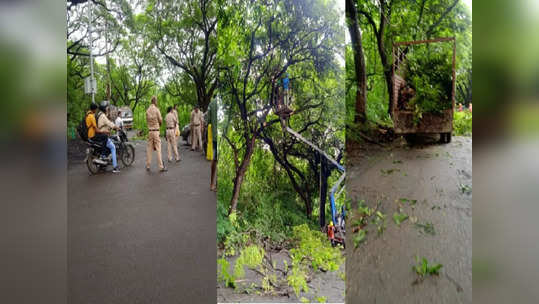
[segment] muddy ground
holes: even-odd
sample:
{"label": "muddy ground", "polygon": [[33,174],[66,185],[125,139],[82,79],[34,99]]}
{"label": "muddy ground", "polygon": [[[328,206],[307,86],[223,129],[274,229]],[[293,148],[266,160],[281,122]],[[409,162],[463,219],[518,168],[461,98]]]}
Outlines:
{"label": "muddy ground", "polygon": [[[347,221],[348,240],[346,268],[347,285],[346,303],[472,303],[472,139],[468,137],[454,137],[452,143],[444,145],[424,143],[409,147],[404,140],[398,140],[386,147],[365,144],[348,147],[348,168],[347,189],[355,211],[359,200],[363,200],[367,206],[377,209],[386,215],[386,230],[379,235],[373,223],[363,228],[368,234],[356,249],[352,242],[354,223],[357,219],[357,212],[351,212],[351,218]],[[427,276],[421,279],[412,268],[416,264],[416,257],[424,257],[432,264],[439,263],[443,265],[440,275]],[[395,212],[405,213],[410,217],[398,226],[392,218]],[[435,231],[422,229],[419,225],[431,224]]]}
{"label": "muddy ground", "polygon": [[[223,282],[218,282],[217,289],[217,303],[235,303],[240,302],[255,303],[259,302],[266,303],[298,303],[303,296],[312,302],[317,303],[316,297],[325,296],[328,303],[344,303],[345,283],[343,279],[344,269],[344,262],[339,270],[332,272],[317,272],[308,284],[309,291],[300,293],[298,298],[290,287],[277,290],[275,294],[266,294],[260,293],[260,288],[253,288],[251,284],[256,284],[256,286],[262,286],[262,282],[263,276],[255,271],[245,267],[245,277],[241,280],[236,281],[237,287],[234,289],[225,287]],[[291,266],[291,260],[285,249],[278,252],[269,252],[270,259],[275,262],[277,269],[285,270],[285,262]],[[228,258],[230,265],[230,269],[233,269],[237,257]],[[287,280],[279,271],[277,271],[278,279]]]}

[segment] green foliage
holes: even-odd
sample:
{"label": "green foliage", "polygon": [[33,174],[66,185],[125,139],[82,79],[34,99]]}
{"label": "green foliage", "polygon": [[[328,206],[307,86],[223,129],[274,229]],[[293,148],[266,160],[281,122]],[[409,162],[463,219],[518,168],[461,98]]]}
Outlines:
{"label": "green foliage", "polygon": [[[394,42],[429,39],[440,37],[456,37],[457,46],[456,59],[456,100],[468,105],[471,101],[472,49],[472,19],[470,10],[461,0],[453,7],[454,0],[433,0],[431,1],[386,1],[384,7],[376,1],[356,1],[357,8],[362,12],[359,16],[367,79],[367,92],[366,115],[369,122],[364,126],[375,130],[380,124],[391,128],[393,124],[388,112],[389,96],[387,80],[394,60],[391,47]],[[416,121],[425,113],[449,107],[432,102],[448,99],[443,98],[447,91],[447,77],[451,77],[451,73],[437,73],[447,70],[447,61],[451,62],[452,54],[438,54],[436,45],[445,45],[450,48],[450,43],[429,44],[428,49],[420,50],[424,47],[410,47],[406,56],[411,57],[415,77],[409,78],[419,92],[419,96],[410,109],[416,113]],[[354,138],[354,133],[361,129],[352,128],[355,112],[355,102],[357,83],[354,66],[354,58],[351,45],[346,45],[346,101],[348,134],[349,138]],[[373,25],[366,21],[365,14],[376,21],[382,18],[381,13],[388,25],[382,32],[377,21]],[[376,36],[382,35],[383,52],[381,52]],[[425,70],[417,65],[426,65]],[[382,57],[386,59],[386,63],[382,63]],[[444,64],[438,67],[436,62]],[[423,75],[424,72],[433,76]],[[439,81],[443,85],[436,85]]]}
{"label": "green foliage", "polygon": [[217,260],[218,268],[218,280],[225,282],[225,286],[234,288],[235,286],[235,279],[233,275],[229,273],[229,263],[225,258],[221,258]]}
{"label": "green foliage", "polygon": [[316,296],[316,301],[319,303],[326,303],[327,301],[327,297],[323,296],[318,296],[317,298]]}
{"label": "green foliage", "polygon": [[418,223],[417,223],[414,225],[418,228],[425,234],[435,235],[435,229],[432,223],[430,222],[428,222],[424,224]]}
{"label": "green foliage", "polygon": [[407,214],[403,213],[399,213],[395,212],[393,216],[393,220],[399,227],[401,223],[409,218],[409,216]]}
{"label": "green foliage", "polygon": [[417,265],[413,266],[412,269],[422,278],[427,275],[439,275],[439,271],[443,266],[442,264],[438,264],[430,265],[429,264],[428,260],[423,257],[420,261],[419,257],[416,257],[416,259]]}
{"label": "green foliage", "polygon": [[461,193],[466,194],[471,194],[472,192],[472,186],[470,185],[464,184],[460,184],[459,188],[461,192]]}
{"label": "green foliage", "polygon": [[294,266],[291,273],[287,277],[287,281],[290,287],[292,287],[297,297],[299,295],[301,291],[307,292],[309,289],[307,283],[307,274],[305,270],[301,269],[301,266]]}
{"label": "green foliage", "polygon": [[459,112],[454,112],[453,131],[453,135],[458,136],[471,136],[472,134],[472,112],[466,111],[461,111]]}
{"label": "green foliage", "polygon": [[448,43],[440,43],[431,45],[421,45],[412,50],[405,63],[406,66],[404,78],[411,87],[415,89],[415,97],[409,102],[409,106],[420,115],[423,113],[440,113],[445,110],[450,109],[452,104],[451,96],[452,92],[452,54],[447,48]]}
{"label": "green foliage", "polygon": [[264,249],[259,247],[255,245],[250,245],[242,250],[239,257],[236,261],[234,267],[234,278],[237,279],[243,278],[245,274],[244,266],[246,266],[253,269],[261,265],[262,261],[264,257],[265,253]]}
{"label": "green foliage", "polygon": [[357,234],[356,233],[353,239],[355,248],[356,248],[365,240],[366,236],[366,230],[362,229],[360,229]]}
{"label": "green foliage", "polygon": [[311,230],[306,224],[293,227],[294,241],[297,247],[290,250],[290,254],[292,258],[292,265],[299,265],[308,263],[308,265],[314,269],[322,269],[326,271],[336,271],[343,261],[343,259],[339,248],[333,248],[323,233]]}

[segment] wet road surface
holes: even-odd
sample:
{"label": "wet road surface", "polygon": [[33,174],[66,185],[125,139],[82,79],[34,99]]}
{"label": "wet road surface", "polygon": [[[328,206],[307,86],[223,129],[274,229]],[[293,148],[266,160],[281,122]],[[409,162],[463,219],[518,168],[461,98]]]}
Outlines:
{"label": "wet road surface", "polygon": [[[353,212],[347,223],[348,239],[346,273],[347,282],[346,303],[472,303],[472,140],[468,137],[454,137],[452,143],[445,145],[429,145],[418,147],[409,147],[401,142],[390,148],[371,147],[363,151],[354,150],[349,155],[347,189],[354,205],[360,200],[364,200],[367,206],[374,208],[378,205],[378,210],[386,215],[386,230],[379,236],[373,223],[366,225],[367,237],[356,249],[353,245],[352,225],[357,220],[357,212]],[[418,275],[411,269],[416,263],[416,256],[428,258],[429,264],[439,263],[444,265],[439,276],[429,276],[417,283]],[[393,221],[393,214],[400,210],[410,217],[399,226]],[[434,228],[434,235],[427,233],[415,224],[429,224]]]}
{"label": "wet road surface", "polygon": [[216,194],[209,189],[210,163],[198,152],[191,152],[182,143],[180,151],[182,159],[180,163],[166,163],[166,143],[162,137],[162,153],[168,172],[159,174],[154,153],[151,173],[145,171],[146,145],[144,141],[135,142],[136,159],[133,165],[116,174],[109,172],[91,176],[81,158],[74,159],[71,154],[68,169],[68,245],[69,303],[130,303],[214,303],[216,298],[215,286],[216,282]]}

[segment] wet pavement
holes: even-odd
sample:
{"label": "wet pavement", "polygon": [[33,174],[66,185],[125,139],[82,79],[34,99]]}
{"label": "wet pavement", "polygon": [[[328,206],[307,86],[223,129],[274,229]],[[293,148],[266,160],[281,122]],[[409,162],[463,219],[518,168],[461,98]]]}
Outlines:
{"label": "wet pavement", "polygon": [[169,171],[164,173],[158,172],[154,153],[151,173],[145,170],[146,146],[144,141],[135,142],[136,159],[133,165],[116,174],[109,172],[90,176],[81,156],[77,154],[77,148],[69,149],[68,184],[68,275],[69,303],[130,303],[214,303],[216,298],[215,288],[207,288],[216,284],[216,194],[209,190],[210,162],[199,152],[191,152],[182,144],[180,150],[182,162],[170,164],[166,162],[166,143],[162,137],[164,159]]}
{"label": "wet pavement", "polygon": [[[367,238],[354,249],[352,227],[357,218],[357,212],[352,212],[347,224],[348,239],[346,273],[347,282],[346,303],[472,303],[472,140],[468,137],[454,137],[452,143],[445,145],[429,145],[409,147],[401,141],[389,148],[373,147],[349,151],[347,189],[355,207],[359,200],[364,200],[366,205],[372,208],[377,207],[387,217],[385,230],[380,236],[371,222],[364,228],[367,232]],[[416,264],[416,257],[426,257],[430,264],[439,263],[443,265],[439,276],[428,276],[418,281],[418,276],[411,267]],[[399,226],[393,220],[394,213],[400,210],[410,217]],[[430,223],[434,229],[434,236],[416,224],[426,225]]]}

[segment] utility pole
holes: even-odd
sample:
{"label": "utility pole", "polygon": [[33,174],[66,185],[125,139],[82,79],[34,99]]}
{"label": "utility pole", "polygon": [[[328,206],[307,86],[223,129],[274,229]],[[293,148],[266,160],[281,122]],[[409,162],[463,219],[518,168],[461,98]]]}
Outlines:
{"label": "utility pole", "polygon": [[92,103],[95,103],[95,80],[94,75],[93,54],[93,45],[92,24],[92,17],[93,19],[92,10],[92,1],[88,0],[89,22],[89,32],[88,30],[89,38],[89,43],[90,65],[91,77],[90,81],[91,85],[91,89]]}

